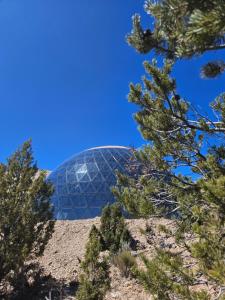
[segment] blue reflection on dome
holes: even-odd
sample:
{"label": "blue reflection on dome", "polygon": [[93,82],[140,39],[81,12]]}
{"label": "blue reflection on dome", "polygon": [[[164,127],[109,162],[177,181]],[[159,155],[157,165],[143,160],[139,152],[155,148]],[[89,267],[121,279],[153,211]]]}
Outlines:
{"label": "blue reflection on dome", "polygon": [[55,219],[68,220],[91,218],[101,215],[102,208],[108,203],[113,203],[115,200],[110,188],[116,184],[115,170],[125,173],[128,172],[126,168],[132,157],[132,152],[130,148],[117,146],[106,146],[104,147],[98,147],[86,150],[75,156],[65,162],[49,175],[48,179],[53,183],[55,190],[52,199],[55,211]]}

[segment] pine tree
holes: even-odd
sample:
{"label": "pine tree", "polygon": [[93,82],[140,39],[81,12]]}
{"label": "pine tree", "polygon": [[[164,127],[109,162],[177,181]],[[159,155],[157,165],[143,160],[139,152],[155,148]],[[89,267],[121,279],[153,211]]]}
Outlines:
{"label": "pine tree", "polygon": [[38,170],[36,163],[34,163],[31,145],[29,140],[17,151],[9,158],[6,164],[0,164],[0,281],[14,279],[23,271],[24,264],[26,260],[42,254],[47,243],[53,231],[54,222],[50,221],[52,217],[52,208],[49,199],[53,192],[52,184],[46,182],[46,173]]}
{"label": "pine tree", "polygon": [[[140,52],[147,53],[151,50],[155,50],[157,55],[164,55],[166,59],[162,67],[158,66],[156,59],[144,63],[146,74],[141,85],[130,84],[129,101],[138,105],[139,109],[135,116],[143,138],[150,143],[136,154],[143,165],[143,173],[137,178],[128,178],[123,175],[119,175],[119,186],[113,191],[120,202],[129,212],[139,217],[160,216],[168,216],[168,209],[162,209],[162,205],[169,208],[170,212],[178,212],[178,217],[174,222],[176,226],[176,232],[170,232],[181,249],[188,251],[195,263],[194,268],[187,268],[181,254],[175,254],[168,249],[156,248],[156,255],[154,259],[142,258],[147,269],[136,269],[136,276],[153,295],[155,299],[212,299],[205,291],[194,292],[190,287],[199,283],[198,274],[203,274],[211,284],[217,285],[220,290],[219,294],[223,298],[225,266],[225,145],[225,92],[218,96],[209,106],[216,119],[211,119],[193,106],[178,93],[175,80],[171,74],[174,62],[178,59],[199,55],[207,51],[224,48],[224,23],[225,1],[186,1],[166,0],[164,1],[147,1],[145,7],[154,19],[154,31],[143,31],[140,24],[140,18],[135,15],[133,32],[128,38],[128,42]],[[209,77],[219,74],[224,67],[223,62],[206,65],[203,73]],[[158,177],[154,175],[155,169],[165,176]],[[180,174],[180,167],[191,175]],[[220,70],[216,69],[216,64]]]}
{"label": "pine tree", "polygon": [[82,263],[81,262],[82,273],[80,277],[80,282],[78,291],[75,297],[79,300],[102,300],[107,290],[109,289],[110,285],[109,270],[109,266],[106,258],[99,255],[102,249],[102,245],[101,236],[98,230],[95,225],[93,225],[90,232],[88,242],[86,246],[86,250],[84,259]]}
{"label": "pine tree", "polygon": [[[209,0],[205,1],[185,0],[160,0],[162,1],[147,0],[145,3],[145,11],[154,19],[154,27],[152,31],[151,28],[144,30],[141,25],[140,15],[133,16],[133,31],[126,37],[129,44],[136,48],[139,53],[147,53],[152,50],[155,50],[157,54],[161,54],[170,59],[189,58],[203,53],[207,51],[211,51],[221,49],[225,49],[225,2],[222,0]],[[207,66],[203,67],[202,73],[206,77],[216,76],[225,70],[225,63],[220,61],[210,62],[211,67]]]}
{"label": "pine tree", "polygon": [[114,203],[116,204],[108,205],[103,209],[101,217],[101,222],[100,231],[103,239],[104,247],[105,249],[109,250],[113,253],[117,253],[118,251],[122,249],[123,245],[125,244],[129,245],[131,241],[131,236],[129,231],[125,223],[125,222],[121,209],[120,205],[118,203]]}

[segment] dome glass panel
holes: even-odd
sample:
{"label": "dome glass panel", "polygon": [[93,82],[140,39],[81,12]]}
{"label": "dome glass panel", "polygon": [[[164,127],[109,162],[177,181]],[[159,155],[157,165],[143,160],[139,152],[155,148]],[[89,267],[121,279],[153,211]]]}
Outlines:
{"label": "dome glass panel", "polygon": [[67,220],[83,219],[96,217],[101,215],[101,211],[104,206],[109,203],[110,204],[115,201],[111,189],[116,183],[115,171],[127,172],[127,166],[130,162],[132,156],[132,152],[130,148],[117,146],[108,146],[104,147],[98,147],[86,150],[74,156],[65,162],[49,175],[48,180],[54,184],[55,191],[52,197],[56,219]]}

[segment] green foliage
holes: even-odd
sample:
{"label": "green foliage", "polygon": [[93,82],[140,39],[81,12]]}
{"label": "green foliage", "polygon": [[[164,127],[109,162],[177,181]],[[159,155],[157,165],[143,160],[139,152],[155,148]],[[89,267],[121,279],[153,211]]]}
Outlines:
{"label": "green foliage", "polygon": [[[218,134],[224,141],[225,127],[225,114],[224,95],[219,96],[211,105],[212,110],[218,117],[217,121],[210,120],[197,111],[184,99],[177,93],[175,81],[170,74],[172,66],[171,61],[165,61],[164,65],[160,70],[153,59],[152,64],[146,62],[145,66],[148,77],[143,78],[144,89],[141,85],[131,85],[129,100],[134,103],[139,105],[140,109],[135,116],[142,134],[145,139],[152,143],[143,148],[137,156],[144,165],[142,174],[135,179],[123,178],[123,174],[119,176],[119,186],[113,191],[126,210],[139,217],[143,217],[168,215],[168,211],[162,210],[162,204],[173,212],[179,211],[180,218],[176,220],[177,228],[175,236],[177,242],[187,248],[198,262],[198,268],[213,282],[220,285],[224,285],[224,277],[225,265],[224,260],[225,252],[224,243],[225,197],[224,193],[225,159],[225,146],[217,140]],[[203,151],[203,144],[209,136],[217,141],[217,145],[209,146],[206,155]],[[191,246],[188,246],[185,239],[186,233],[193,235]],[[178,171],[181,166],[192,176],[179,175]],[[163,284],[167,286],[168,290],[174,289],[174,285],[169,284],[162,278]],[[156,177],[154,170],[164,173],[164,177]],[[194,176],[199,178],[193,181]]]}
{"label": "green foliage", "polygon": [[[89,239],[86,248],[84,260],[81,265],[83,272],[80,277],[80,284],[76,296],[78,300],[99,300],[103,299],[106,292],[110,288],[109,267],[107,259],[101,255],[101,251],[108,250],[115,254],[125,246],[130,244],[131,238],[130,234],[126,226],[124,218],[119,204],[115,204],[111,205],[107,205],[103,210],[101,220],[100,231],[93,225],[89,235]],[[133,260],[124,253],[121,258],[117,258],[122,260],[124,271],[127,275],[130,270]]]}
{"label": "green foliage", "polygon": [[225,62],[221,61],[211,61],[202,67],[201,73],[201,77],[204,78],[212,78],[216,77],[225,71]]}
{"label": "green foliage", "polygon": [[[190,57],[204,53],[206,51],[216,50],[225,48],[225,2],[221,0],[196,1],[192,0],[160,0],[162,1],[147,0],[145,3],[145,11],[153,18],[153,30],[149,29],[143,30],[141,23],[140,16],[136,14],[133,18],[133,30],[127,37],[128,43],[134,47],[139,53],[147,53],[152,50],[155,50],[157,54],[161,54],[170,59],[174,59],[186,57]],[[202,69],[205,77],[212,77],[224,71],[224,62],[223,67],[219,68],[215,71],[215,67],[209,66]]]}
{"label": "green foliage", "polygon": [[133,30],[131,34],[127,36],[128,43],[142,53],[142,52],[146,53],[153,49],[154,49],[170,58],[179,57],[189,57],[204,52],[208,50],[223,49],[224,45],[225,24],[224,20],[225,14],[225,5],[223,0],[194,1],[188,0],[167,0],[159,1],[147,0],[145,3],[145,11],[154,19],[154,25],[153,32],[149,29],[145,31],[142,29],[139,16],[135,15],[133,18]]}
{"label": "green foliage", "polygon": [[[221,0],[200,1],[186,0],[164,0],[162,1],[146,1],[145,10],[150,14],[154,21],[152,30],[143,30],[141,26],[140,17],[135,15],[133,19],[133,31],[127,38],[129,44],[133,46],[141,53],[147,53],[153,49],[157,55],[162,55],[166,58],[160,68],[155,58],[150,62],[144,62],[146,74],[143,78],[141,84],[130,84],[129,101],[137,105],[139,109],[135,116],[140,132],[148,144],[135,154],[137,158],[143,166],[141,174],[132,179],[119,173],[118,178],[119,185],[114,189],[115,195],[126,210],[135,216],[148,218],[150,216],[168,216],[168,213],[178,213],[179,218],[175,220],[176,230],[163,230],[168,235],[174,238],[182,252],[175,254],[170,250],[157,248],[154,259],[142,258],[146,269],[136,269],[136,275],[156,299],[211,299],[205,291],[193,292],[192,286],[202,283],[197,274],[202,274],[210,283],[216,285],[223,291],[225,268],[225,242],[224,238],[225,214],[225,92],[218,96],[210,105],[211,113],[216,118],[210,118],[202,112],[197,110],[192,104],[178,93],[175,80],[171,75],[175,59],[190,58],[211,50],[220,50],[225,48],[225,2]],[[215,77],[225,70],[223,61],[211,61],[202,68],[202,77]],[[183,251],[188,251],[193,264],[187,268],[187,263],[182,257]],[[185,173],[180,175],[180,169]]]}
{"label": "green foliage", "polygon": [[101,236],[98,230],[95,225],[93,225],[89,235],[89,239],[86,246],[86,250],[84,260],[81,265],[83,272],[80,277],[80,282],[78,291],[76,295],[76,299],[81,300],[102,300],[106,292],[110,287],[109,270],[109,266],[106,258],[99,255],[102,249],[102,245]]}
{"label": "green foliage", "polygon": [[186,300],[210,300],[209,296],[206,292],[202,291],[197,292],[193,292],[188,288],[193,282],[193,274],[187,269],[183,269],[183,262],[180,256],[169,252],[163,251],[158,249],[157,255],[154,259],[150,260],[143,256],[142,255],[142,260],[144,264],[145,269],[136,268],[134,273],[139,280],[143,285],[145,289],[150,291],[154,298],[154,299],[161,300],[179,299]]}
{"label": "green foliage", "polygon": [[39,171],[33,160],[31,145],[30,141],[28,141],[8,159],[7,164],[0,164],[0,282],[3,280],[15,280],[18,275],[22,273],[25,261],[43,253],[45,247],[53,231],[54,222],[50,221],[52,217],[52,209],[49,199],[53,192],[51,184],[46,182],[46,175],[44,171]]}
{"label": "green foliage", "polygon": [[101,223],[100,230],[102,237],[104,241],[104,245],[105,249],[109,250],[114,253],[118,252],[122,248],[124,244],[130,244],[131,240],[131,236],[129,230],[128,230],[123,216],[122,213],[120,205],[118,203],[114,203],[116,204],[108,205],[103,209],[101,219]]}
{"label": "green foliage", "polygon": [[129,251],[123,251],[118,254],[114,256],[113,255],[112,261],[115,266],[119,269],[122,275],[122,276],[127,277],[130,275],[132,275],[132,269],[137,266],[136,261],[136,260]]}
{"label": "green foliage", "polygon": [[82,270],[83,268],[87,273],[90,268],[91,272],[96,268],[96,264],[98,263],[96,258],[97,258],[102,250],[102,242],[100,233],[96,227],[97,226],[93,225],[90,232],[88,242],[86,246],[86,250],[84,260],[82,263]]}

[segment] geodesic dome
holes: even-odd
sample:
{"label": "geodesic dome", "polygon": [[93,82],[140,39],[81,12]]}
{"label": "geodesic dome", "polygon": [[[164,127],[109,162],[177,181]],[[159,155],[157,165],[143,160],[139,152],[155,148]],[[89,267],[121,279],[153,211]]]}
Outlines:
{"label": "geodesic dome", "polygon": [[65,162],[49,175],[48,179],[54,184],[55,191],[52,197],[56,219],[68,220],[92,218],[101,215],[102,208],[108,203],[112,203],[115,201],[110,188],[116,184],[115,170],[125,173],[127,173],[127,166],[130,162],[133,155],[130,148],[119,146],[105,146],[88,149],[74,156]]}

